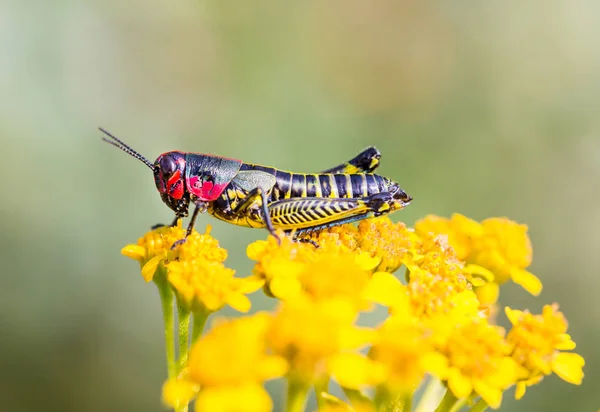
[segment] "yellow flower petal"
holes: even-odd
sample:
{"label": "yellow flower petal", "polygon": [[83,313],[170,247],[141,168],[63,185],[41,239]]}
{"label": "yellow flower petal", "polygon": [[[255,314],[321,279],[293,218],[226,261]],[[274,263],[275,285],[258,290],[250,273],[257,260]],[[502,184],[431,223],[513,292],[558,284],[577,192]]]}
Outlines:
{"label": "yellow flower petal", "polygon": [[181,379],[170,379],[165,382],[162,391],[162,398],[164,403],[172,408],[177,410],[183,406],[188,405],[196,395],[200,388],[199,385],[189,381]]}
{"label": "yellow flower petal", "polygon": [[456,397],[460,399],[465,398],[470,395],[473,389],[473,386],[470,379],[462,375],[456,368],[452,368],[449,370],[448,381],[448,385]]}
{"label": "yellow flower petal", "polygon": [[272,410],[272,402],[268,394],[263,387],[257,384],[244,384],[246,385],[205,388],[201,390],[196,400],[196,412],[268,412]]}
{"label": "yellow flower petal", "polygon": [[487,283],[480,287],[478,287],[475,291],[479,300],[482,305],[491,305],[497,302],[498,300],[500,289],[498,283]]}
{"label": "yellow flower petal", "polygon": [[334,357],[328,364],[330,374],[332,374],[337,382],[343,387],[354,389],[360,389],[366,386],[374,386],[385,380],[385,366],[366,357],[357,353],[345,353]]}
{"label": "yellow flower petal", "polygon": [[139,261],[143,261],[146,257],[146,250],[144,247],[137,245],[131,244],[126,246],[120,251],[123,255],[135,260]]}
{"label": "yellow flower petal", "polygon": [[247,313],[251,308],[251,302],[249,298],[245,295],[241,294],[231,294],[227,299],[227,304],[236,310],[243,313]]}
{"label": "yellow flower petal", "polygon": [[502,398],[502,391],[496,387],[489,385],[482,380],[476,379],[473,382],[473,387],[476,392],[484,399],[489,406],[495,409],[499,408],[501,404]]}
{"label": "yellow flower petal", "polygon": [[535,377],[528,379],[524,381],[517,382],[515,395],[515,399],[518,400],[520,399],[525,395],[527,387],[537,384],[543,380],[543,375],[540,375]]}
{"label": "yellow flower petal", "polygon": [[268,242],[265,240],[259,240],[249,244],[246,250],[247,256],[252,260],[259,260],[261,256],[265,251],[267,248]]}
{"label": "yellow flower petal", "polygon": [[302,286],[299,280],[293,277],[274,277],[269,284],[269,289],[273,296],[283,300],[289,299],[293,297],[298,295],[301,291]]}
{"label": "yellow flower petal", "polygon": [[424,355],[421,361],[422,365],[426,371],[438,377],[443,380],[447,379],[449,372],[448,365],[448,361],[446,357],[441,354],[437,352],[431,352]]}
{"label": "yellow flower petal", "polygon": [[267,348],[266,333],[274,318],[269,314],[262,312],[256,314],[219,322],[197,340],[191,348],[187,367],[188,379],[204,387],[221,387],[241,385],[252,382],[258,383],[268,379],[278,377],[284,374],[286,370],[286,365],[281,357],[269,354]]}
{"label": "yellow flower petal", "polygon": [[487,282],[491,282],[494,281],[495,276],[494,275],[491,271],[482,266],[481,266],[474,264],[469,264],[465,266],[464,270],[469,273],[473,275],[477,275]]}
{"label": "yellow flower petal", "polygon": [[260,364],[256,366],[257,370],[257,375],[263,380],[268,380],[280,377],[286,374],[288,370],[288,363],[283,357],[271,355],[269,357],[264,359]]}
{"label": "yellow flower petal", "polygon": [[244,278],[240,278],[239,287],[239,291],[244,294],[252,293],[258,290],[263,287],[265,282],[263,278],[253,275]]}
{"label": "yellow flower petal", "polygon": [[150,282],[153,278],[156,271],[160,263],[165,259],[164,256],[155,256],[146,263],[142,268],[141,272],[143,277],[146,282]]}
{"label": "yellow flower petal", "polygon": [[518,382],[516,386],[515,397],[516,400],[519,400],[525,395],[527,386],[524,382]]}
{"label": "yellow flower petal", "polygon": [[518,268],[513,268],[510,270],[511,278],[512,280],[534,296],[538,296],[541,292],[542,288],[542,284],[540,280],[534,275],[526,270]]}
{"label": "yellow flower petal", "polygon": [[523,311],[511,309],[510,307],[505,307],[505,313],[510,322],[514,325],[519,322],[523,314]]}
{"label": "yellow flower petal", "polygon": [[371,257],[369,253],[363,252],[355,255],[355,261],[358,266],[363,270],[370,271],[374,270],[381,262],[381,257],[377,256]]}
{"label": "yellow flower petal", "polygon": [[555,348],[559,350],[572,350],[576,348],[576,343],[572,340],[570,335],[566,333],[558,335],[560,338],[560,342],[555,345]]}
{"label": "yellow flower petal", "polygon": [[575,353],[558,353],[552,361],[552,369],[559,377],[567,382],[578,385],[581,385],[584,374],[582,369],[585,363],[584,358]]}
{"label": "yellow flower petal", "polygon": [[404,286],[395,276],[387,272],[376,272],[370,280],[365,289],[364,296],[367,300],[386,306],[391,306],[400,299],[406,299],[406,290]]}

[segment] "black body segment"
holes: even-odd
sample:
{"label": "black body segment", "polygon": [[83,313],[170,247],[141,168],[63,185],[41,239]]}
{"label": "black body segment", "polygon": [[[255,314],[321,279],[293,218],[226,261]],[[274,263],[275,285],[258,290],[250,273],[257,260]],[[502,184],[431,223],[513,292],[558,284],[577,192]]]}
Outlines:
{"label": "black body segment", "polygon": [[[265,166],[243,163],[239,173],[249,175],[256,174],[273,176],[269,185],[262,185],[260,197],[255,193],[249,194],[250,185],[241,185],[237,178],[233,179],[220,198],[215,200],[214,205],[209,206],[209,213],[220,219],[239,225],[253,227],[263,227],[271,225],[276,228],[301,234],[341,224],[384,214],[401,208],[407,205],[411,199],[396,183],[382,176],[370,173],[325,173],[311,174],[288,172]],[[356,158],[331,170],[360,170],[352,162],[365,166],[367,157],[372,169],[377,166],[379,158],[373,150],[368,149]],[[265,201],[268,216],[262,210]],[[355,161],[358,157],[362,162]]]}

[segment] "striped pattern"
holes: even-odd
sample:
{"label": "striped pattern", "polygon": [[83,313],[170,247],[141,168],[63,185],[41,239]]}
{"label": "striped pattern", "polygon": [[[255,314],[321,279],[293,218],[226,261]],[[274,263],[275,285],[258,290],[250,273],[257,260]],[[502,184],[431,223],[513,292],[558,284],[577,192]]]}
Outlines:
{"label": "striped pattern", "polygon": [[363,201],[359,199],[350,199],[346,200],[336,199],[307,198],[309,199],[289,199],[276,202],[270,206],[270,216],[272,221],[275,226],[285,229],[302,228],[307,228],[315,226],[315,223],[324,224],[328,222],[336,221],[342,218],[354,215],[367,212],[367,207]]}
{"label": "striped pattern", "polygon": [[259,170],[274,175],[277,181],[269,196],[270,202],[284,199],[301,198],[361,198],[386,191],[392,182],[388,179],[378,175],[361,173],[351,174],[342,173],[334,174],[309,174],[288,172],[265,166],[244,163],[240,170]]}

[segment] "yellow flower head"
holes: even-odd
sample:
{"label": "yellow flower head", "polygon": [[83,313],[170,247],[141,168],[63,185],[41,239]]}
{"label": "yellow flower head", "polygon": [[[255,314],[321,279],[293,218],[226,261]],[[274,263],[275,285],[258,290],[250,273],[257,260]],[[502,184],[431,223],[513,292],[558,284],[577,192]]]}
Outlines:
{"label": "yellow flower head", "polygon": [[541,315],[535,315],[525,311],[514,310],[507,307],[505,312],[513,326],[507,337],[507,341],[511,346],[513,359],[528,370],[528,377],[525,381],[518,384],[517,391],[518,399],[524,395],[526,386],[536,383],[544,376],[553,372],[567,382],[578,385],[582,383],[584,359],[576,353],[566,353],[561,351],[574,349],[576,345],[567,333],[568,324],[564,316],[558,309],[558,305],[545,305]]}
{"label": "yellow flower head", "polygon": [[486,268],[495,274],[496,282],[501,284],[511,279],[534,295],[541,293],[542,285],[536,276],[525,270],[531,264],[532,256],[531,242],[527,233],[528,229],[526,225],[522,225],[505,218],[491,218],[483,221],[484,235],[473,244],[473,249],[469,258],[469,262]]}
{"label": "yellow flower head", "polygon": [[359,223],[358,230],[359,232],[358,245],[361,250],[370,253],[372,256],[381,258],[381,264],[375,269],[379,271],[394,272],[402,265],[402,259],[407,252],[415,247],[417,240],[415,233],[408,229],[404,223],[400,222],[394,224],[387,216],[381,218],[364,220]]}
{"label": "yellow flower head", "polygon": [[373,268],[379,264],[380,260],[359,251],[354,251],[339,242],[338,234],[327,233],[322,235],[323,246],[316,248],[312,245],[307,243],[295,242],[287,237],[282,237],[280,246],[272,236],[265,241],[257,241],[250,245],[247,250],[248,256],[257,262],[254,269],[254,276],[265,279],[268,292],[274,296],[283,300],[295,298],[301,294],[305,294],[315,300],[321,300],[333,298],[345,298],[354,303],[357,309],[365,309],[369,306],[363,295],[372,275]]}
{"label": "yellow flower head", "polygon": [[411,306],[415,315],[419,317],[430,317],[441,314],[452,315],[453,322],[462,323],[480,315],[480,303],[476,295],[471,289],[470,285],[463,276],[458,276],[454,278],[434,274],[426,270],[416,269],[411,272],[410,280],[407,286],[407,290]]}
{"label": "yellow flower head", "polygon": [[392,394],[410,393],[417,387],[427,372],[439,372],[445,369],[445,359],[435,351],[431,340],[432,330],[405,311],[389,317],[377,330],[377,337],[369,353],[369,357],[374,364],[370,369],[375,371],[375,365],[383,370],[379,383],[386,387],[386,391]]}
{"label": "yellow flower head", "polygon": [[177,294],[179,303],[196,312],[201,311],[215,312],[227,304],[240,312],[246,312],[250,309],[251,303],[246,294],[256,291],[263,285],[263,281],[252,277],[244,278],[234,278],[235,271],[226,267],[220,262],[202,259],[182,260],[173,261],[167,264],[167,279]]}
{"label": "yellow flower head", "polygon": [[[479,314],[480,304],[470,284],[476,283],[478,278],[474,278],[466,271],[462,262],[457,258],[453,248],[448,245],[447,238],[441,235],[436,236],[426,235],[421,239],[419,248],[405,257],[405,264],[409,272],[407,290],[411,304],[416,315],[420,317],[444,313],[448,314],[452,313],[468,319]],[[459,317],[454,320],[459,322]]]}
{"label": "yellow flower head", "polygon": [[278,354],[286,358],[297,379],[307,382],[311,382],[325,375],[330,360],[344,350],[353,349],[368,344],[371,340],[373,335],[371,330],[358,328],[354,324],[356,317],[356,309],[351,303],[344,299],[331,299],[323,301],[314,301],[303,295],[295,299],[282,303],[270,326],[267,337],[270,347]]}
{"label": "yellow flower head", "polygon": [[227,257],[227,251],[219,247],[218,241],[209,235],[211,229],[208,225],[205,234],[200,234],[194,229],[183,245],[179,246],[172,250],[173,244],[177,241],[185,238],[186,232],[182,227],[181,219],[175,227],[166,226],[160,227],[147,233],[134,244],[125,246],[122,250],[122,254],[140,262],[142,274],[147,282],[151,281],[159,265],[176,259],[183,260],[201,259],[214,262],[224,262]]}
{"label": "yellow flower head", "polygon": [[459,259],[473,265],[474,273],[484,274],[489,271],[494,274],[494,281],[499,284],[511,280],[525,288],[530,293],[537,295],[541,292],[542,285],[537,277],[525,269],[531,264],[532,254],[531,243],[527,233],[528,229],[526,225],[519,224],[506,218],[490,218],[479,223],[456,213],[451,219],[429,216],[415,224],[415,231],[422,236],[429,234],[443,234],[447,236],[449,244],[456,250],[456,254]]}
{"label": "yellow flower head", "polygon": [[498,408],[501,403],[503,391],[516,382],[520,374],[520,369],[517,363],[509,356],[510,347],[505,341],[503,335],[503,329],[489,324],[484,320],[477,320],[470,323],[454,328],[451,332],[445,345],[438,349],[447,356],[448,368],[439,377],[447,382],[448,386],[457,398],[466,398],[474,391],[479,395],[493,408]]}
{"label": "yellow flower head", "polygon": [[447,236],[449,244],[454,248],[457,258],[463,261],[466,261],[471,252],[471,246],[474,240],[480,237],[483,233],[483,228],[481,224],[460,214],[453,214],[451,218],[449,219],[433,215],[429,215],[415,223],[415,231],[419,236],[424,237],[431,234],[436,235],[443,234]]}
{"label": "yellow flower head", "polygon": [[334,298],[346,299],[350,302],[354,303],[357,309],[366,309],[369,305],[364,298],[364,292],[371,278],[371,272],[361,268],[351,256],[345,256],[334,253],[321,253],[314,261],[306,264],[298,277],[304,291],[312,298],[316,300],[324,300]]}
{"label": "yellow flower head", "polygon": [[187,366],[179,378],[168,381],[163,388],[163,399],[169,406],[185,405],[196,396],[196,411],[270,411],[272,407],[271,400],[262,386],[263,381],[283,376],[287,369],[287,363],[282,357],[268,353],[266,345],[266,333],[273,318],[267,313],[259,313],[255,315],[218,323],[192,346]]}
{"label": "yellow flower head", "polygon": [[225,321],[217,322],[211,330],[200,338],[191,348],[187,369],[190,380],[204,387],[235,385],[252,382],[260,383],[266,380],[282,376],[286,370],[286,364],[283,358],[268,354],[266,346],[266,334],[273,322],[272,316],[266,313],[258,313],[254,315]]}
{"label": "yellow flower head", "polygon": [[247,249],[247,254],[249,258],[257,262],[253,271],[254,275],[265,280],[265,292],[269,295],[282,299],[286,299],[298,295],[302,289],[301,284],[298,278],[304,269],[306,264],[315,258],[314,246],[307,243],[295,242],[287,236],[281,234],[280,239],[281,245],[274,236],[270,236],[265,240],[256,241],[249,245]]}
{"label": "yellow flower head", "polygon": [[261,385],[252,383],[238,385],[206,388],[201,390],[196,399],[196,412],[271,412],[273,407],[272,401],[268,393]]}
{"label": "yellow flower head", "polygon": [[401,222],[395,224],[386,216],[381,218],[362,220],[357,227],[349,224],[331,228],[313,235],[313,239],[323,248],[327,248],[332,244],[363,254],[378,260],[377,264],[373,265],[373,271],[395,272],[402,264],[402,259],[406,252],[415,247],[417,236]]}

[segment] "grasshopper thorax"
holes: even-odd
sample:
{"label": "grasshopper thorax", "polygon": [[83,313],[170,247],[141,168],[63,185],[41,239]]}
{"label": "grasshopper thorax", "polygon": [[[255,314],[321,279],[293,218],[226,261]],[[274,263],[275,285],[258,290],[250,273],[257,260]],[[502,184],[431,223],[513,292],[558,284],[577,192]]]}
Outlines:
{"label": "grasshopper thorax", "polygon": [[153,167],[155,183],[158,190],[164,203],[168,205],[179,216],[186,216],[190,199],[185,186],[186,156],[183,152],[173,151],[161,154],[154,163]]}

